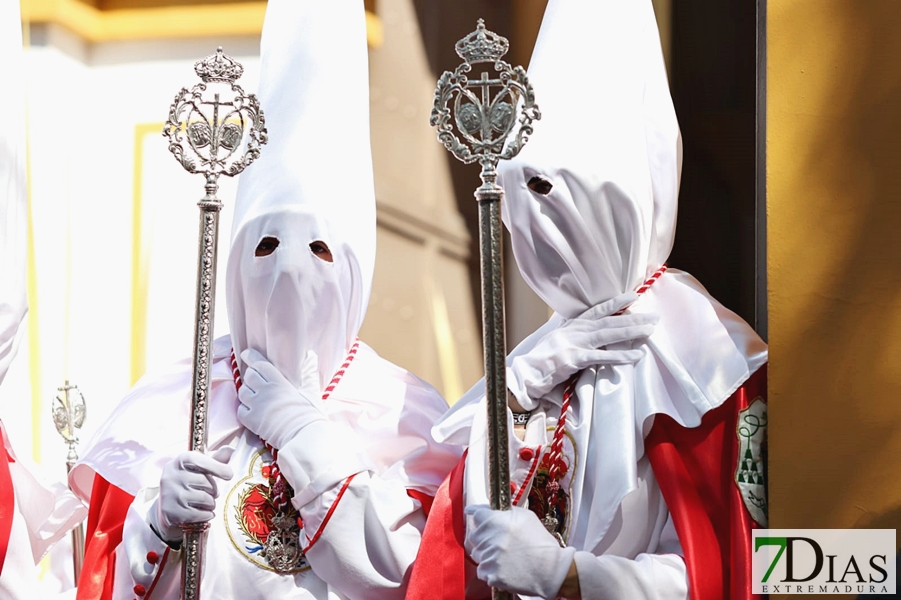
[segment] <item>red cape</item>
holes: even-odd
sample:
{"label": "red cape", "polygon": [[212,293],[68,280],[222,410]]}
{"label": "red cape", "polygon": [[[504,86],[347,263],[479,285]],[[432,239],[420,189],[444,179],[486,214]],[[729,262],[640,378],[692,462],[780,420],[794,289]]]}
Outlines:
{"label": "red cape", "polygon": [[[673,519],[683,550],[688,575],[690,600],[757,600],[761,597],[751,593],[751,531],[758,526],[746,509],[735,478],[739,459],[739,442],[737,431],[740,415],[756,399],[766,400],[766,365],[764,365],[718,408],[707,412],[698,428],[684,428],[667,416],[658,415],[645,442],[645,449]],[[407,600],[464,600],[467,586],[467,558],[463,549],[464,528],[462,492],[464,456],[439,489],[426,526],[406,596]]]}
{"label": "red cape", "polygon": [[0,429],[0,573],[2,573],[8,549],[11,533],[15,507],[15,498],[9,465],[14,460],[6,449],[2,427]]}
{"label": "red cape", "polygon": [[134,497],[108,482],[100,476],[96,474],[91,495],[85,543],[85,553],[83,567],[78,581],[76,600],[112,600],[116,556],[115,550],[121,542],[125,517]]}

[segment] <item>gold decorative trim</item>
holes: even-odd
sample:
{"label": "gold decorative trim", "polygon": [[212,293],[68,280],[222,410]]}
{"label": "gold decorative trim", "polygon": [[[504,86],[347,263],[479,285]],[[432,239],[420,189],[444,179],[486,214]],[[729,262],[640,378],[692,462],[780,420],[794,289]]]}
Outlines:
{"label": "gold decorative trim", "polygon": [[431,318],[435,342],[437,347],[439,367],[442,380],[442,391],[447,402],[451,405],[459,399],[465,391],[461,378],[460,362],[454,337],[449,313],[445,296],[439,282],[428,276],[425,280],[426,294],[431,310]]}
{"label": "gold decorative trim", "polygon": [[142,123],[135,125],[133,159],[132,227],[132,279],[130,359],[130,383],[134,385],[146,370],[146,352],[149,278],[149,249],[144,247],[143,198],[143,180],[144,142],[147,137],[153,135],[160,136],[164,123]]}
{"label": "gold decorative trim", "polygon": [[[261,33],[267,3],[260,0],[220,4],[188,5],[102,10],[78,0],[21,0],[22,21],[33,24],[55,24],[66,28],[90,43],[130,40],[235,36],[255,36]],[[379,17],[368,10],[366,16],[368,44],[372,47],[379,47],[383,40],[383,30]]]}
{"label": "gold decorative trim", "polygon": [[[262,480],[262,474],[255,471],[259,462],[262,469],[263,454],[270,454],[266,449],[261,449],[252,457],[247,476],[238,481],[229,491],[223,504],[222,517],[223,525],[230,541],[237,552],[251,564],[257,567],[275,573],[279,573],[264,561],[258,561],[251,557],[243,546],[243,541],[236,539],[231,527],[229,517],[234,517],[231,509],[240,509],[240,502],[231,500],[236,493],[240,500],[241,488],[252,481],[256,477]],[[292,575],[308,571],[313,567],[305,559],[306,565],[286,573]]]}
{"label": "gold decorative trim", "polygon": [[[41,434],[44,402],[42,384],[42,360],[39,309],[37,261],[35,248],[33,203],[32,192],[30,136],[26,129],[26,173],[27,207],[27,250],[26,283],[28,307],[27,319],[29,374],[31,393],[32,446],[31,453],[33,462],[40,464],[42,456]],[[26,112],[26,124],[28,118]]]}

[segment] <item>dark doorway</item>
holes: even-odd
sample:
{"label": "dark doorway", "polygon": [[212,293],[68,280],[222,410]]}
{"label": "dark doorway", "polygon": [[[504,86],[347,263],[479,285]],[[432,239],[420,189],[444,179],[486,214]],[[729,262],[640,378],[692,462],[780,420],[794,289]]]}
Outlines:
{"label": "dark doorway", "polygon": [[758,0],[695,0],[687,3],[674,0],[672,10],[672,22],[670,80],[674,103],[682,131],[684,152],[677,233],[669,265],[693,273],[716,298],[766,335],[765,286],[765,212],[758,209]]}

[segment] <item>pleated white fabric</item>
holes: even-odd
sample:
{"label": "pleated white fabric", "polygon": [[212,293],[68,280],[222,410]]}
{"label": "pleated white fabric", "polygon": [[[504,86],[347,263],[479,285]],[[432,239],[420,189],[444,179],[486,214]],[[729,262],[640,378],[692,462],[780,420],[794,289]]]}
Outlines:
{"label": "pleated white fabric", "polygon": [[[18,351],[28,306],[26,288],[27,240],[27,180],[26,176],[25,63],[21,32],[20,6],[18,0],[0,0],[0,62],[4,69],[5,88],[0,99],[0,154],[0,385]],[[5,447],[0,449],[14,460],[8,465],[16,502],[13,513],[5,516],[12,519],[8,551],[0,579],[0,597],[16,600],[36,597],[38,582],[36,565],[56,542],[62,538],[86,517],[87,509],[60,481],[49,483],[39,475],[39,468],[25,458],[16,455],[2,422],[0,422]]]}
{"label": "pleated white fabric", "polygon": [[[351,367],[323,405],[332,421],[353,430],[359,438],[376,473],[395,471],[411,480],[410,487],[432,496],[458,453],[435,442],[426,433],[446,405],[440,394],[430,386],[405,370],[383,359],[361,341]],[[165,370],[148,375],[117,405],[110,417],[97,432],[70,477],[73,488],[81,497],[90,498],[94,472],[100,472],[109,482],[133,495],[142,489],[157,487],[163,465],[188,448],[192,360],[186,359],[173,364]],[[244,429],[237,421],[238,400],[230,365],[230,338],[224,335],[214,343],[209,430],[209,447],[211,451],[234,442]]]}

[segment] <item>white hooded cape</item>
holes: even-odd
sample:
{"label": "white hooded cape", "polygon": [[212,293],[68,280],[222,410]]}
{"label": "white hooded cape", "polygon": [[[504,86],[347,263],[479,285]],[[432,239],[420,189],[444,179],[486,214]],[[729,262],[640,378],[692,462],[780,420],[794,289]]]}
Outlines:
{"label": "white hooded cape", "polygon": [[[656,23],[650,1],[580,0],[550,0],[528,71],[542,115],[528,144],[517,158],[499,165],[500,180],[504,188],[503,213],[519,268],[530,286],[555,312],[553,317],[512,351],[507,360],[528,352],[543,336],[566,320],[625,292],[635,290],[666,261],[673,244],[681,162],[681,138],[668,87]],[[661,317],[645,346],[646,356],[634,365],[587,369],[580,374],[567,428],[577,452],[567,544],[588,551],[595,549],[613,524],[623,499],[638,486],[637,464],[644,454],[644,440],[657,414],[669,415],[684,427],[696,427],[706,412],[719,406],[767,360],[767,346],[744,321],[713,299],[691,275],[671,268],[631,306],[629,313],[653,313]],[[467,502],[476,503],[486,496],[485,393],[481,382],[466,394],[432,430],[439,441],[468,445]],[[541,401],[549,414],[560,409],[562,384]],[[526,185],[536,175],[554,185],[547,196],[531,191]]]}
{"label": "white hooded cape", "polygon": [[[428,430],[448,405],[430,385],[383,359],[362,342],[349,365],[343,364],[358,335],[370,294],[375,248],[375,203],[369,142],[368,69],[363,2],[356,0],[270,0],[261,42],[261,87],[259,95],[270,139],[260,158],[241,175],[226,275],[227,306],[231,335],[214,341],[209,420],[209,451],[228,445],[236,448],[230,460],[236,478],[221,484],[216,518],[212,523],[203,597],[387,598],[402,595],[403,575],[415,553],[424,517],[415,491],[430,497],[459,456],[459,450],[434,442]],[[340,473],[345,484],[323,492],[301,510],[307,539],[326,531],[309,557],[314,573],[307,566],[282,576],[255,558],[257,551],[234,537],[234,508],[229,499],[242,489],[241,472],[254,466],[262,442],[237,422],[238,399],[230,363],[232,347],[242,371],[241,351],[251,348],[261,353],[292,383],[300,388],[301,363],[310,350],[318,356],[320,390],[329,392],[321,405],[345,446],[354,448],[363,459],[358,469]],[[125,523],[123,559],[117,559],[117,580],[133,581],[147,589],[159,582],[157,597],[177,597],[177,576],[160,577],[162,560],[148,565],[143,556],[156,543],[159,556],[168,551],[146,526],[144,513],[155,495],[163,466],[188,448],[192,361],[186,360],[142,379],[93,438],[71,477],[74,489],[87,499],[94,472],[136,497]],[[278,247],[268,256],[255,256],[258,243],[266,237],[278,239]],[[311,250],[311,242],[326,243],[334,260],[328,263]]]}

